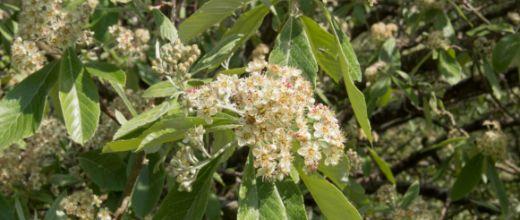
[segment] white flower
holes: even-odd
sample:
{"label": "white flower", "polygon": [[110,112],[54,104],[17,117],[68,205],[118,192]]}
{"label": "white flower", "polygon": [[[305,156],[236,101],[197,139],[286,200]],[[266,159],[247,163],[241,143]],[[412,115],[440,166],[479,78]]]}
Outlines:
{"label": "white flower", "polygon": [[146,60],[146,51],[149,47],[148,43],[150,39],[150,34],[148,30],[144,29],[137,29],[134,31],[120,25],[114,25],[109,27],[109,33],[114,37],[116,45],[115,46],[117,52],[124,56],[129,60],[127,62],[131,67],[135,61],[142,61]]}
{"label": "white flower", "polygon": [[260,72],[267,66],[267,62],[265,60],[257,59],[253,61],[248,63],[248,66],[246,67],[246,71],[251,73],[256,72],[256,73]]}
{"label": "white flower", "polygon": [[92,190],[88,188],[78,191],[73,193],[62,199],[60,203],[60,208],[69,216],[74,216],[80,219],[94,219],[96,208],[100,208],[102,201],[98,196],[94,194]]}
{"label": "white flower", "polygon": [[[212,117],[225,108],[230,109],[240,115],[238,122],[240,126],[234,129],[239,146],[247,145],[253,149],[254,163],[258,175],[270,180],[277,179],[282,179],[289,174],[294,156],[298,154],[304,158],[307,170],[314,171],[324,156],[326,165],[337,164],[343,154],[343,136],[332,111],[324,105],[314,105],[313,93],[311,84],[301,76],[301,71],[293,68],[274,65],[267,65],[267,71],[263,71],[268,63],[264,61],[255,60],[248,65],[249,77],[241,78],[234,76],[218,75],[217,80],[197,88],[186,90],[185,97],[189,108],[200,117],[211,123]],[[297,153],[292,151],[293,141],[297,141],[303,146]]]}
{"label": "white flower", "polygon": [[301,155],[304,159],[304,163],[308,170],[311,171],[315,171],[317,168],[321,159],[321,154],[317,143],[309,143],[305,144],[297,151],[299,155]]}
{"label": "white flower", "polygon": [[110,212],[107,208],[103,208],[99,210],[97,214],[97,220],[112,220],[112,218],[110,214]]}
{"label": "white flower", "polygon": [[378,22],[378,23],[373,24],[371,28],[371,34],[374,39],[378,41],[383,41],[394,36],[397,33],[398,29],[397,25],[396,25],[392,23],[386,24],[382,22]]}
{"label": "white flower", "polygon": [[23,41],[21,37],[17,37],[13,43],[12,48],[12,63],[15,69],[20,73],[26,75],[30,74],[42,68],[47,60],[44,54],[37,46],[35,42],[31,41]]}

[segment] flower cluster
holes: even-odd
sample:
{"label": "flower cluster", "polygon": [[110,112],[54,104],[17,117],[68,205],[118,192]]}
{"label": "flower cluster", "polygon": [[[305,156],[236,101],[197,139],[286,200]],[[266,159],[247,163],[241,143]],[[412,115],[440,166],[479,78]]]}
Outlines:
{"label": "flower cluster", "polygon": [[387,39],[395,36],[398,30],[398,26],[392,23],[386,24],[382,22],[379,22],[374,24],[371,27],[371,32],[372,38],[376,40],[377,41],[383,41]]}
{"label": "flower cluster", "polygon": [[516,25],[520,25],[520,14],[517,12],[508,12],[507,16],[510,21],[514,24]]}
{"label": "flower cluster", "polygon": [[[219,75],[215,81],[200,87],[186,91],[185,97],[190,108],[199,116],[205,119],[208,123],[212,123],[212,117],[224,109],[234,111],[240,115],[240,125],[235,131],[240,146],[251,145],[254,158],[254,165],[257,170],[257,175],[269,180],[276,179],[283,179],[290,172],[295,153],[302,157],[307,171],[315,171],[322,160],[325,165],[336,165],[343,155],[344,139],[334,114],[329,108],[321,104],[314,104],[313,93],[310,83],[301,76],[301,71],[293,68],[267,64],[256,60],[248,65],[249,77],[240,79],[236,76]],[[299,146],[297,151],[293,152],[294,143]]]}
{"label": "flower cluster", "polygon": [[270,51],[269,47],[265,44],[263,43],[259,43],[252,52],[251,57],[252,60],[266,60],[266,56],[269,52]]}
{"label": "flower cluster", "polygon": [[[97,209],[102,205],[102,199],[95,194],[94,194],[92,190],[88,188],[84,189],[85,190],[76,191],[62,199],[60,203],[60,208],[57,212],[57,216],[64,216],[66,215],[70,217],[73,216],[81,220],[89,220],[93,219],[96,215]],[[101,209],[97,214],[98,219],[111,219],[107,209]]]}
{"label": "flower cluster", "polygon": [[348,159],[349,163],[349,171],[352,173],[357,173],[362,171],[362,160],[357,153],[357,152],[352,149],[348,149],[346,152],[346,155]]}
{"label": "flower cluster", "polygon": [[39,49],[35,42],[31,41],[23,41],[21,37],[17,37],[13,43],[12,48],[12,59],[13,65],[16,71],[24,75],[27,75],[36,71],[42,68],[47,60],[45,56],[44,52]]}
{"label": "flower cluster", "polygon": [[178,39],[174,42],[165,44],[160,47],[159,54],[157,54],[157,59],[152,61],[152,66],[153,70],[164,76],[170,76],[177,80],[177,81],[182,82],[190,78],[192,76],[188,72],[190,68],[198,58],[200,56],[201,52],[196,44],[190,45],[185,45]]}
{"label": "flower cluster", "polygon": [[14,146],[6,149],[0,153],[0,181],[2,184],[1,192],[5,194],[11,194],[17,189],[40,190],[42,186],[48,183],[48,178],[43,169],[52,165],[54,161],[63,159],[66,154],[66,150],[60,146],[60,141],[66,138],[66,133],[65,129],[57,119],[47,119],[42,122],[40,130],[35,136],[29,138],[24,149]]}
{"label": "flower cluster", "polygon": [[149,31],[145,29],[139,28],[133,31],[127,28],[120,25],[114,25],[109,28],[109,32],[115,39],[116,46],[115,47],[118,53],[119,53],[127,58],[127,63],[131,65],[134,61],[142,61],[146,60],[146,52],[149,47],[148,43],[150,39],[150,35]]}
{"label": "flower cluster", "polygon": [[65,48],[74,43],[82,33],[82,31],[87,22],[90,15],[98,4],[97,0],[89,0],[80,5],[73,11],[69,11],[63,7],[63,0],[22,0],[22,11],[20,15],[20,30],[19,35],[25,40],[29,40],[42,42],[51,47]]}
{"label": "flower cluster", "polygon": [[5,11],[1,9],[0,10],[0,20],[4,20],[2,19],[7,18],[9,17],[9,14]]}
{"label": "flower cluster", "polygon": [[364,74],[367,82],[370,83],[374,82],[376,80],[378,72],[384,69],[388,66],[386,62],[382,61],[378,61],[376,62],[365,69],[365,73]]}
{"label": "flower cluster", "polygon": [[[12,47],[17,48],[13,53],[13,57],[18,57],[13,60],[13,66],[22,73],[28,74],[42,67],[43,63],[45,62],[45,58],[40,50],[50,53],[61,53],[62,49],[66,48],[75,43],[78,38],[83,34],[83,29],[87,23],[90,15],[98,4],[98,0],[89,0],[81,4],[74,10],[70,11],[64,7],[62,0],[22,0],[22,9],[19,16],[19,30],[17,38]],[[28,55],[23,57],[24,53]],[[27,68],[26,64],[30,64]]]}
{"label": "flower cluster", "polygon": [[506,135],[501,131],[500,126],[496,121],[487,121],[483,124],[493,127],[487,131],[481,136],[477,140],[477,150],[483,154],[490,157],[495,161],[497,161],[505,159],[507,150],[508,140]]}
{"label": "flower cluster", "polygon": [[202,125],[197,127],[189,129],[186,133],[185,137],[186,137],[180,145],[180,149],[176,153],[166,168],[169,173],[176,177],[176,180],[179,184],[179,189],[181,190],[190,191],[192,183],[196,180],[196,177],[199,170],[197,166],[201,164],[195,153],[197,152],[201,152],[203,157],[207,158],[211,157],[204,147],[203,139],[205,131]]}
{"label": "flower cluster", "polygon": [[434,31],[430,33],[429,32],[426,43],[427,47],[428,47],[432,49],[441,49],[445,50],[449,49],[450,45],[449,41],[445,38],[443,33],[440,31]]}

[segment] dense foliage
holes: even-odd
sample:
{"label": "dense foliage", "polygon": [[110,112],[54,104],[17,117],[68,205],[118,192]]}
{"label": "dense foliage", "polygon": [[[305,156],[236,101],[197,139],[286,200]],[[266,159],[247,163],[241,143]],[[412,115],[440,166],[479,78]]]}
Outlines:
{"label": "dense foliage", "polygon": [[248,219],[516,219],[520,218],[520,0],[351,0],[53,0],[1,0],[0,10],[0,219]]}

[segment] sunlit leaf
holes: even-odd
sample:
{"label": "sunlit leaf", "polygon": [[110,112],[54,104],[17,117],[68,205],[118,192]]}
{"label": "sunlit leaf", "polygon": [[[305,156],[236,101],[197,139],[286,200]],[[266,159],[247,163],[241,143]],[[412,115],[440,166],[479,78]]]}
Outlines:
{"label": "sunlit leaf", "polygon": [[183,42],[188,42],[198,35],[206,31],[214,25],[219,23],[227,17],[233,14],[236,9],[246,2],[251,0],[210,0],[200,7],[196,12],[183,22],[181,24],[179,28],[179,33],[180,37]]}
{"label": "sunlit leaf", "polygon": [[85,71],[81,62],[76,55],[75,50],[70,48],[63,56],[60,67],[59,84],[59,98],[62,112],[67,130],[71,139],[78,143],[83,144],[87,142],[94,134],[98,125],[100,113],[99,97],[95,83]]}
{"label": "sunlit leaf", "polygon": [[404,209],[408,208],[412,203],[419,195],[420,189],[420,185],[418,181],[414,181],[409,187],[406,192],[403,196],[400,201],[400,207]]}
{"label": "sunlit leaf", "polygon": [[364,95],[356,86],[353,79],[357,74],[361,79],[360,67],[351,45],[348,39],[339,28],[327,10],[323,5],[323,9],[329,24],[332,28],[337,48],[343,48],[343,50],[339,50],[338,54],[339,58],[338,59],[340,68],[349,98],[351,104],[356,118],[367,138],[370,142],[373,140],[370,122],[368,118],[367,108]]}
{"label": "sunlit leaf", "polygon": [[299,173],[302,180],[316,202],[321,211],[326,218],[330,220],[341,220],[345,219],[354,220],[361,220],[362,218],[357,210],[348,200],[343,194],[340,190],[323,178],[316,174],[312,175],[306,175],[303,171]]}
{"label": "sunlit leaf", "polygon": [[451,189],[450,198],[455,201],[463,198],[473,190],[480,181],[483,170],[484,162],[484,157],[480,154],[475,156],[465,164]]}
{"label": "sunlit leaf", "polygon": [[171,110],[179,107],[178,103],[174,102],[167,101],[131,119],[126,123],[122,125],[120,129],[118,130],[114,136],[114,140],[118,139],[126,135],[155,121],[165,114]]}
{"label": "sunlit leaf", "polygon": [[161,37],[170,41],[171,42],[175,42],[173,41],[177,40],[178,36],[177,30],[174,25],[169,18],[165,16],[162,12],[156,9],[152,11],[152,12],[154,16],[156,24],[159,26],[159,32]]}
{"label": "sunlit leaf", "polygon": [[283,189],[283,194],[281,194],[276,184],[262,180],[262,178],[256,176],[255,169],[253,166],[253,158],[250,153],[246,166],[246,169],[244,173],[244,181],[241,185],[239,191],[239,202],[238,219],[293,219],[306,219],[306,215],[303,206],[303,200],[300,193],[295,184],[290,182],[280,183],[280,185]]}
{"label": "sunlit leaf", "polygon": [[390,182],[395,185],[396,183],[395,179],[391,170],[388,164],[372,149],[368,149],[369,152],[372,158],[378,166],[381,171]]}
{"label": "sunlit leaf", "polygon": [[20,140],[33,134],[38,128],[43,117],[43,112],[47,94],[58,78],[58,66],[57,62],[53,62],[29,76],[19,84],[14,87],[0,102],[0,150]]}
{"label": "sunlit leaf", "polygon": [[85,65],[85,69],[86,69],[88,73],[101,79],[106,80],[112,83],[116,83],[122,85],[123,87],[126,83],[126,75],[124,71],[123,71],[119,68],[118,67],[108,63],[98,62],[92,62]]}
{"label": "sunlit leaf", "polygon": [[275,42],[274,48],[270,54],[269,59],[270,63],[294,67],[303,71],[304,76],[315,85],[316,81],[316,75],[318,70],[318,66],[311,49],[309,40],[306,33],[303,30],[300,20],[290,17],[284,26],[281,32]]}

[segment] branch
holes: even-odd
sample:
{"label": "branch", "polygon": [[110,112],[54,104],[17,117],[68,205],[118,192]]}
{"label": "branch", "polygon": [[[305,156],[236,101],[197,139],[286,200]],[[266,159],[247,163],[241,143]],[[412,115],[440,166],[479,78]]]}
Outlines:
{"label": "branch", "polygon": [[[500,212],[496,210],[480,204],[472,200],[466,198],[455,201],[449,201],[448,190],[438,188],[430,184],[420,184],[420,190],[419,194],[422,196],[439,200],[446,202],[450,202],[451,205],[466,206],[470,206],[476,208],[479,212],[486,213],[494,215],[500,214]],[[410,186],[411,184],[407,182],[403,182],[399,181],[396,185],[396,188],[399,193],[404,194]]]}
{"label": "branch", "polygon": [[[392,173],[396,176],[401,173],[411,168],[414,168],[421,161],[427,158],[435,155],[438,150],[443,148],[430,148],[433,146],[444,141],[449,137],[445,136],[441,136],[435,141],[424,148],[425,150],[415,152],[410,155],[402,160],[398,162],[391,167]],[[360,184],[364,186],[366,192],[369,194],[376,192],[379,188],[386,183],[386,179],[383,173],[377,173],[368,177],[356,176]],[[485,129],[487,128],[482,124],[488,118],[486,117],[479,120],[473,122],[462,127],[462,129],[468,132],[472,132]],[[502,128],[505,128],[520,125],[520,121],[510,121],[501,121]]]}
{"label": "branch", "polygon": [[145,156],[144,151],[141,151],[136,154],[136,158],[127,182],[124,189],[123,193],[123,197],[122,201],[120,205],[117,209],[114,214],[114,219],[118,220],[122,218],[123,215],[127,209],[130,202],[132,192],[137,179],[143,166],[144,166]]}
{"label": "branch", "polygon": [[[374,114],[370,120],[375,131],[382,131],[402,124],[410,120],[423,115],[423,111],[415,107],[407,98],[404,102],[400,100],[401,104],[390,104],[389,107],[382,110]],[[459,102],[485,93],[489,91],[486,80],[483,78],[478,76],[474,76],[458,83],[447,89],[441,100],[442,100],[446,107],[451,106]],[[512,69],[504,74],[505,80],[512,87],[516,87],[520,85],[518,76],[516,70]]]}

